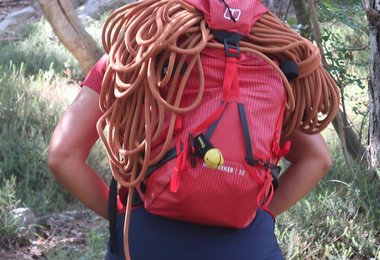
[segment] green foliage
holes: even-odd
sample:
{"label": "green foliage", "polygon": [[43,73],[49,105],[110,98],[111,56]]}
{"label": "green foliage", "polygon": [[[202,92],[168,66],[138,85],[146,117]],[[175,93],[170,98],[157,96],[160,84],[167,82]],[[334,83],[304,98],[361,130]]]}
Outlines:
{"label": "green foliage", "polygon": [[[368,122],[366,121],[368,113],[368,105],[367,90],[369,77],[368,72],[369,49],[368,44],[368,25],[363,5],[363,1],[347,0],[342,1],[330,0],[317,2],[319,24],[321,28],[322,36],[322,41],[324,52],[324,56],[328,64],[327,69],[333,76],[341,90],[341,107],[348,117],[347,121],[351,123],[356,127],[360,138],[365,141],[367,132]],[[301,27],[294,18],[290,18],[286,21],[294,30],[300,31]],[[315,39],[314,30],[310,36],[311,41]]]}
{"label": "green foliage", "polygon": [[105,252],[106,247],[109,236],[108,226],[103,226],[101,229],[91,230],[88,235],[87,238],[86,243],[88,246],[85,252],[85,257],[80,259],[103,259]]}
{"label": "green foliage", "polygon": [[350,174],[339,151],[334,150],[334,166],[330,172],[315,190],[307,197],[290,210],[277,218],[277,233],[279,242],[283,249],[287,259],[375,259],[380,256],[380,233],[378,229],[380,222],[380,199],[376,195],[380,189],[380,183],[371,181],[365,177],[365,170],[355,167],[355,177]]}
{"label": "green foliage", "polygon": [[[319,18],[323,31],[323,38],[325,53],[330,65],[330,70],[338,81],[341,87],[345,87],[355,85],[363,89],[367,85],[364,81],[366,80],[366,73],[360,75],[359,72],[365,72],[368,61],[368,45],[367,24],[365,16],[365,12],[361,2],[345,0],[347,1],[321,1],[318,12]],[[357,73],[361,77],[355,77]],[[349,74],[345,78],[344,74]]]}
{"label": "green foliage", "polygon": [[[64,109],[74,98],[79,89],[78,82],[72,80],[81,74],[73,58],[53,34],[48,24],[43,21],[34,25],[27,25],[23,30],[24,41],[8,42],[0,46],[0,99],[0,186],[12,175],[17,179],[15,186],[17,198],[37,213],[41,214],[66,207],[68,203],[72,203],[72,197],[63,192],[52,176],[47,166],[47,156],[48,144],[52,133]],[[99,171],[105,172],[108,167],[102,147],[98,144],[89,159]],[[96,27],[96,22],[91,25]]]}
{"label": "green foliage", "polygon": [[2,176],[0,184],[13,175],[18,179],[15,187],[17,196],[25,204],[41,213],[50,210],[64,203],[58,203],[63,200],[63,196],[48,170],[46,161],[47,149],[47,145],[58,118],[58,107],[52,106],[52,102],[43,99],[38,91],[39,84],[35,84],[43,79],[48,81],[45,85],[50,84],[59,79],[54,77],[54,72],[49,79],[49,73],[43,73],[41,72],[34,77],[28,78],[24,77],[23,65],[19,71],[15,65],[10,65],[11,71],[3,70],[0,74],[0,107],[1,111],[0,116],[0,138],[1,142],[0,157],[0,172]]}
{"label": "green foliage", "polygon": [[366,139],[368,123],[366,120],[368,113],[368,103],[367,90],[369,77],[368,72],[369,49],[368,44],[368,31],[364,8],[361,1],[356,1],[346,0],[344,1],[321,1],[319,5],[318,13],[323,35],[322,36],[325,57],[329,65],[327,69],[333,76],[341,90],[341,106],[343,110],[357,131],[362,140]]}
{"label": "green foliage", "polygon": [[5,241],[11,242],[12,240],[16,239],[18,234],[17,221],[10,213],[11,211],[19,206],[20,202],[16,197],[16,193],[15,189],[16,183],[16,179],[13,175],[8,179],[3,181],[3,183],[0,187],[0,243],[5,243]]}
{"label": "green foliage", "polygon": [[354,29],[358,28],[358,22],[363,18],[359,15],[363,13],[363,1],[349,0],[338,1],[334,0],[325,0],[319,2],[319,12],[320,16],[319,19],[321,23],[331,22],[335,23],[338,22],[342,22],[347,25]]}
{"label": "green foliage", "polygon": [[32,25],[26,25],[21,29],[22,41],[14,42],[9,42],[3,41],[0,47],[0,63],[5,71],[12,68],[10,67],[14,65],[19,68],[23,63],[23,68],[22,72],[27,76],[37,74],[41,71],[53,71],[58,74],[69,73],[73,73],[73,77],[80,78],[80,70],[76,61],[72,56],[59,41],[50,28],[47,22],[42,21]]}

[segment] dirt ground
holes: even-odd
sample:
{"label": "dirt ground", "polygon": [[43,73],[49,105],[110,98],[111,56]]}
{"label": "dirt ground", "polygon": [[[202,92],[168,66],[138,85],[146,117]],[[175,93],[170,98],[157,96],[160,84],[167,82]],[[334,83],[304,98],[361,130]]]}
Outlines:
{"label": "dirt ground", "polygon": [[[84,251],[88,248],[89,234],[106,234],[107,222],[98,216],[88,210],[72,211],[54,214],[40,218],[36,227],[36,234],[30,238],[21,238],[19,242],[0,247],[0,259],[5,260],[38,259],[72,259],[68,256],[76,252],[79,253]],[[100,251],[105,250],[106,246],[104,243]]]}

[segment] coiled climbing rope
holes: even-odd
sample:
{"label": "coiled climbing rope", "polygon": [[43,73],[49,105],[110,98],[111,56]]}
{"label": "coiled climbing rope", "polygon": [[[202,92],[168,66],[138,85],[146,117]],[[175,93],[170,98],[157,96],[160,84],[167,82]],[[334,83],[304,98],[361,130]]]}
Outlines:
{"label": "coiled climbing rope", "polygon": [[[166,153],[171,146],[175,125],[176,116],[195,109],[201,101],[204,89],[204,77],[199,53],[206,47],[224,48],[223,44],[213,41],[214,37],[207,26],[202,12],[180,0],[146,0],[126,5],[115,11],[105,22],[102,37],[103,46],[109,57],[109,63],[103,81],[100,96],[100,106],[104,114],[98,121],[97,128],[110,160],[110,165],[115,178],[120,185],[129,188],[129,192],[125,222],[125,234],[128,234],[128,228],[132,194],[136,185],[144,179],[148,167],[158,162]],[[322,66],[320,54],[317,47],[297,34],[269,12],[264,14],[255,24],[249,34],[239,42],[241,51],[251,53],[261,57],[269,62],[282,78],[287,96],[287,104],[284,118],[283,135],[290,135],[295,128],[309,134],[320,132],[331,122],[336,113],[339,103],[339,91],[333,79]],[[199,84],[198,94],[191,105],[184,107],[180,106],[181,101],[189,74],[194,69],[198,70]],[[290,60],[298,64],[299,76],[290,82],[272,60],[283,61]],[[156,141],[164,139],[159,153],[152,157],[151,151]],[[182,76],[174,64],[181,69],[186,60],[187,67]],[[102,126],[106,123],[108,127],[108,134],[104,134]],[[125,245],[126,255],[129,259],[128,241]],[[166,91],[162,96],[160,90],[165,87]],[[166,73],[162,73],[165,65]]]}

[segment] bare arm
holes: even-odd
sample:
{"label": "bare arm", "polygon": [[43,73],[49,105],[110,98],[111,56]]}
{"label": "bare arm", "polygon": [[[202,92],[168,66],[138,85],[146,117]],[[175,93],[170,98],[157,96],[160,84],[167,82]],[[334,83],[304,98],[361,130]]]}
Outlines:
{"label": "bare arm", "polygon": [[94,91],[87,87],[83,87],[75,100],[64,114],[56,128],[50,141],[48,157],[48,165],[58,182],[67,190],[82,202],[86,206],[105,218],[107,218],[108,187],[86,162],[87,157],[98,138],[98,134],[96,130],[96,123],[98,119],[102,114],[99,108],[99,95]]}
{"label": "bare arm", "polygon": [[286,157],[286,158],[291,164],[288,168],[282,175],[280,179],[280,183],[269,206],[269,207],[276,216],[288,209],[305,196],[312,190],[331,167],[331,160],[327,145],[320,134],[312,135],[305,134],[297,130],[288,138],[292,143],[291,149]]}

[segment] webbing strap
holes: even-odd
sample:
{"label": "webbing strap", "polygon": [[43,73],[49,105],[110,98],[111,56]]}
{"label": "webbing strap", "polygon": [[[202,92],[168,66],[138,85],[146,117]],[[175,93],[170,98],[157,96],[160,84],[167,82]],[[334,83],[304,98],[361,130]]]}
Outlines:
{"label": "webbing strap", "polygon": [[[145,178],[149,177],[155,170],[162,166],[167,162],[173,159],[177,156],[177,151],[176,147],[172,147],[174,148],[169,149],[167,153],[166,153],[162,159],[155,164],[149,167],[145,176]],[[181,149],[183,149],[182,147]]]}
{"label": "webbing strap", "polygon": [[246,149],[246,160],[249,165],[254,166],[256,163],[255,158],[254,160],[251,142],[250,133],[248,125],[246,113],[245,109],[244,104],[240,103],[238,103],[238,107],[243,133]]}
{"label": "webbing strap", "polygon": [[235,57],[228,57],[227,55],[226,60],[224,77],[223,86],[223,101],[227,101],[232,97],[238,97],[239,95],[239,84],[238,77],[237,62],[237,58]]}
{"label": "webbing strap", "polygon": [[210,140],[210,139],[215,131],[217,126],[220,121],[225,110],[228,105],[228,102],[224,107],[224,109],[220,116],[210,125],[205,134],[206,139]]}
{"label": "webbing strap", "polygon": [[236,57],[226,57],[225,71],[224,75],[223,88],[223,101],[220,107],[200,124],[190,132],[194,137],[201,131],[211,126],[215,122],[220,119],[221,116],[225,110],[229,100],[233,97],[239,97],[239,86],[237,66],[237,61]]}
{"label": "webbing strap", "polygon": [[[237,59],[240,54],[239,50],[238,41],[233,40],[231,45],[228,39],[225,37],[224,42],[226,52],[224,80],[223,81],[223,100],[222,105],[200,124],[196,128],[191,131],[190,136],[195,136],[204,129],[208,128],[215,122],[219,119],[225,110],[228,102],[232,97],[239,97],[239,86],[237,66]],[[176,144],[178,157],[177,158],[176,166],[173,168],[171,177],[170,186],[170,192],[177,192],[180,183],[182,171],[184,170],[187,158],[190,153],[189,151],[190,145],[189,141],[185,142],[184,150],[180,154],[179,145],[180,145],[179,138],[177,138],[177,142]]]}
{"label": "webbing strap", "polygon": [[[250,133],[248,125],[246,111],[243,103],[238,103],[239,112],[243,133],[246,149],[246,161],[248,165],[253,166],[257,165],[258,160],[254,159],[253,154],[251,142]],[[267,208],[272,198],[274,190],[273,182],[273,178],[269,178],[271,177],[267,176],[272,174],[272,172],[268,170],[272,167],[271,166],[268,159],[268,161],[264,163],[265,171],[265,176],[266,174],[265,180],[263,186],[258,195],[257,200],[258,205],[261,205],[265,201],[264,205],[262,205],[263,208]],[[266,192],[269,190],[268,195]]]}
{"label": "webbing strap", "polygon": [[223,102],[223,104],[199,125],[191,131],[191,133],[194,137],[195,136],[201,131],[204,129],[208,128],[209,126],[219,118],[220,118],[224,111],[227,104],[226,102]]}
{"label": "webbing strap", "polygon": [[259,160],[253,158],[253,152],[248,124],[245,109],[244,104],[240,103],[238,103],[240,118],[243,131],[243,134],[246,147],[246,162],[251,166],[255,166],[259,161],[259,163],[263,163],[264,168],[267,170],[269,169],[272,176],[272,182],[271,187],[275,190],[277,189],[279,181],[279,175],[281,168],[277,166],[270,163],[269,160],[262,162],[260,158]]}
{"label": "webbing strap", "polygon": [[117,186],[117,182],[116,180],[113,176],[110,183],[109,191],[108,204],[108,217],[109,223],[110,243],[110,249],[111,253],[112,253],[116,252],[117,244],[117,229],[116,225],[117,215],[118,210],[117,209],[117,192],[118,194]]}
{"label": "webbing strap", "polygon": [[[169,161],[177,157],[177,151],[176,147],[172,147],[174,148],[169,149],[162,159],[157,162],[156,164],[152,165],[148,168],[147,172],[144,178],[144,180],[154,173],[155,170],[162,166]],[[139,192],[134,192],[133,195],[132,204],[133,206],[137,206],[143,204],[143,199],[140,197]],[[146,187],[144,181],[142,181],[136,189],[140,192],[145,193]],[[183,149],[182,147],[181,150]]]}
{"label": "webbing strap", "polygon": [[[189,142],[186,142],[183,151],[178,155],[176,164],[172,171],[170,186],[170,191],[173,192],[177,192],[178,190],[181,179],[181,174],[184,169],[185,169],[186,163],[187,158],[189,153]],[[176,148],[176,149],[179,154],[181,144],[179,143]]]}

